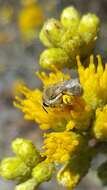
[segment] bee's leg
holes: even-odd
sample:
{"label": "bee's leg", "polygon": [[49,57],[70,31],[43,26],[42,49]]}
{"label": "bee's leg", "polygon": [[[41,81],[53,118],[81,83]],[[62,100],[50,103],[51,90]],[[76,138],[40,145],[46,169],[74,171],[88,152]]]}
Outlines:
{"label": "bee's leg", "polygon": [[63,96],[63,103],[69,105],[71,105],[73,100],[73,96],[71,96],[66,94],[64,95]]}

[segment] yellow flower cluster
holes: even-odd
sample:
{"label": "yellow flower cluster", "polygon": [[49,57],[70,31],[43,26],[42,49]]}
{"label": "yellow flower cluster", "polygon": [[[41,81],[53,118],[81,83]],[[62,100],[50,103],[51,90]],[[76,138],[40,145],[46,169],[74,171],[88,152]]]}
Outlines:
{"label": "yellow flower cluster", "polygon": [[[24,85],[20,86],[19,90],[23,97],[16,96],[15,106],[21,109],[25,115],[25,119],[32,120],[38,123],[41,129],[44,130],[52,129],[57,132],[48,134],[45,139],[44,144],[44,148],[46,149],[45,154],[49,160],[54,161],[61,163],[65,161],[70,157],[71,153],[77,150],[78,144],[81,144],[80,141],[82,138],[82,134],[87,133],[88,135],[88,131],[92,136],[94,130],[94,137],[98,139],[105,138],[107,137],[106,116],[107,110],[106,105],[104,109],[98,108],[106,104],[107,98],[107,67],[104,68],[100,56],[97,56],[98,65],[95,65],[93,56],[91,56],[89,65],[86,69],[80,61],[79,57],[77,57],[78,70],[80,82],[83,88],[84,93],[82,97],[63,95],[63,102],[64,106],[59,106],[54,108],[50,107],[43,109],[42,100],[43,92],[37,89],[31,90]],[[64,80],[68,80],[72,78],[69,73],[63,73],[59,70],[55,70],[55,72],[51,73],[48,76],[45,72],[37,73],[38,77],[42,80],[44,87],[45,88],[50,85],[54,84],[59,83]],[[73,132],[73,130],[80,133],[81,138],[79,140],[78,140],[76,133]],[[97,107],[95,122],[94,119],[94,112]]]}
{"label": "yellow flower cluster", "polygon": [[[103,65],[100,54],[95,61],[93,54],[89,58],[87,57],[93,49],[93,46],[98,36],[99,24],[99,19],[96,15],[89,13],[80,18],[79,12],[72,6],[65,9],[62,13],[60,21],[53,19],[47,21],[40,33],[40,38],[44,44],[49,48],[43,52],[40,58],[40,66],[53,72],[48,74],[44,72],[37,72],[36,74],[43,83],[43,90],[35,89],[30,89],[22,82],[16,82],[16,88],[13,88],[17,94],[14,104],[17,108],[21,109],[24,114],[25,119],[35,121],[42,130],[48,131],[48,134],[44,134],[44,144],[40,153],[31,142],[24,139],[17,139],[12,143],[12,147],[15,157],[4,159],[0,165],[0,175],[7,179],[12,179],[23,180],[23,183],[16,186],[16,190],[33,190],[43,182],[50,180],[55,169],[61,165],[61,169],[57,172],[57,179],[60,185],[61,184],[72,190],[87,173],[89,168],[91,167],[91,162],[97,153],[102,153],[102,145],[107,147],[107,64]],[[22,1],[24,8],[21,12],[19,20],[20,28],[26,39],[30,34],[32,38],[35,31],[35,27],[41,23],[42,17],[42,13],[39,7],[36,5],[34,0],[27,0],[25,4],[23,0]],[[78,78],[74,79],[69,72],[64,73],[60,70],[66,67],[71,68],[70,65],[74,65],[77,59],[77,66]],[[105,183],[107,182],[106,173],[103,168],[107,166],[107,161],[101,165],[97,171],[100,179]],[[79,55],[85,62],[81,63]],[[89,63],[86,67],[86,56]],[[76,30],[77,32],[75,37]]]}
{"label": "yellow flower cluster", "polygon": [[[46,130],[50,128],[54,128],[53,129],[57,128],[59,130],[64,128],[67,122],[67,118],[69,117],[69,111],[70,110],[66,109],[65,113],[62,108],[56,109],[54,109],[54,111],[50,108],[48,108],[48,115],[47,112],[43,109],[42,104],[42,93],[41,91],[36,89],[37,90],[32,91],[25,87],[26,86],[21,86],[20,91],[21,89],[21,93],[25,96],[25,98],[24,100],[18,97],[16,97],[17,102],[13,103],[25,113],[25,119],[32,120],[33,120],[39,124],[41,129]],[[59,116],[60,114],[60,118]]]}
{"label": "yellow flower cluster", "polygon": [[103,66],[102,61],[100,55],[97,56],[98,65],[96,67],[96,63],[94,63],[94,56],[91,56],[90,59],[90,63],[88,67],[86,68],[82,65],[79,59],[79,57],[77,57],[78,69],[78,70],[80,81],[82,85],[84,90],[84,94],[83,97],[86,102],[94,109],[97,107],[104,105],[107,103],[107,66],[105,63],[105,67]]}
{"label": "yellow flower cluster", "polygon": [[69,160],[71,156],[72,155],[77,152],[80,151],[81,147],[85,144],[84,139],[82,136],[77,134],[73,132],[69,132],[65,131],[66,132],[59,132],[61,133],[56,132],[48,134],[45,135],[46,139],[45,139],[43,148],[47,150],[46,151],[43,155],[46,155],[48,160],[52,162],[56,161],[54,162],[58,163],[63,163]]}
{"label": "yellow flower cluster", "polygon": [[100,140],[107,140],[107,105],[106,105],[102,108],[98,108],[96,111],[96,116],[94,125],[93,130],[96,138]]}
{"label": "yellow flower cluster", "polygon": [[[24,99],[19,97],[16,97],[17,102],[15,102],[15,105],[21,109],[24,113],[25,115],[25,119],[32,120],[36,121],[40,126],[41,129],[45,130],[51,128],[58,131],[60,130],[64,130],[65,128],[68,130],[75,128],[79,129],[80,130],[88,129],[88,128],[90,124],[90,120],[92,113],[90,106],[86,105],[85,101],[82,98],[78,97],[72,97],[68,105],[67,106],[66,102],[64,107],[60,107],[60,106],[53,109],[54,108],[47,108],[48,113],[43,109],[42,102],[42,93],[41,91],[37,89],[35,90],[31,90],[26,87],[22,85],[21,85],[19,89],[19,90],[25,97]],[[48,77],[44,72],[40,73],[36,73],[42,81],[45,87],[51,84],[60,82],[63,80],[71,79],[69,74],[65,74],[60,71],[56,71],[56,73],[51,73]],[[66,96],[63,96],[63,100],[65,103],[65,100]]]}

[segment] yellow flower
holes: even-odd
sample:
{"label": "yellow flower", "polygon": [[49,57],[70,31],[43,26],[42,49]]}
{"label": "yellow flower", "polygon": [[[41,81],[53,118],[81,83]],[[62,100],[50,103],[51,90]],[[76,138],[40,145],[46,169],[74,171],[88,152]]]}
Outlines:
{"label": "yellow flower", "polygon": [[77,57],[78,71],[81,84],[83,86],[84,92],[83,98],[84,98],[87,103],[87,104],[91,105],[94,109],[99,106],[106,104],[107,100],[107,66],[105,63],[105,67],[104,69],[103,64],[100,55],[97,56],[98,65],[96,66],[94,62],[94,57],[92,56],[90,56],[90,62],[88,67],[86,68],[82,65],[79,59],[79,57]]}
{"label": "yellow flower", "polygon": [[84,141],[82,136],[77,134],[73,132],[69,132],[65,131],[66,132],[55,132],[48,134],[45,135],[46,139],[44,140],[44,144],[43,149],[47,150],[42,154],[48,157],[46,158],[50,161],[55,161],[57,163],[63,163],[69,160],[72,154],[73,154],[79,150],[81,149],[79,148],[83,145]]}
{"label": "yellow flower", "polygon": [[[89,128],[91,123],[91,119],[92,119],[94,114],[92,108],[91,110],[90,106],[86,105],[82,108],[84,109],[76,110],[78,107],[78,105],[76,109],[75,110],[75,106],[73,110],[71,110],[71,120],[67,123],[66,128],[67,131],[71,130],[71,129],[75,128],[80,131],[84,131],[89,129],[87,128]],[[76,106],[76,104],[73,105]]]}
{"label": "yellow flower", "polygon": [[31,4],[30,5],[25,7],[20,11],[18,21],[19,27],[22,37],[22,38],[26,40],[26,39],[30,40],[28,39],[33,39],[35,37],[36,33],[35,29],[42,24],[43,20],[43,12],[40,6],[36,4],[33,3]]}
{"label": "yellow flower", "polygon": [[[45,130],[51,128],[58,131],[66,129],[68,131],[74,128],[76,128],[80,130],[87,130],[90,125],[90,123],[92,115],[92,111],[89,106],[87,106],[83,99],[79,97],[74,97],[76,96],[71,97],[64,95],[63,98],[64,105],[62,108],[59,104],[59,107],[53,108],[50,107],[46,108],[47,112],[43,109],[42,102],[42,95],[43,95],[42,91],[38,90],[39,89],[33,90],[31,90],[26,87],[22,85],[21,87],[20,85],[19,92],[25,97],[16,97],[16,99],[15,106],[21,109],[25,115],[25,119],[32,120],[33,120],[39,124],[41,129]],[[43,83],[45,87],[51,84],[55,83],[60,82],[64,79],[70,79],[70,75],[68,74],[64,74],[60,71],[56,71],[55,73],[50,73],[49,76],[44,73],[45,72],[39,73],[36,74],[39,76]],[[67,102],[69,98],[69,103],[67,103]]]}
{"label": "yellow flower", "polygon": [[64,80],[69,80],[70,78],[70,74],[67,73],[65,74],[55,68],[53,69],[55,69],[55,73],[51,73],[48,75],[44,72],[38,72],[36,73],[39,78],[40,78],[43,83],[44,86],[46,86],[61,82]]}
{"label": "yellow flower", "polygon": [[14,97],[14,96],[19,94],[19,89],[22,84],[24,87],[25,83],[23,80],[24,79],[19,78],[15,80],[14,79],[12,86],[11,93],[13,97]]}
{"label": "yellow flower", "polygon": [[[97,69],[94,63],[93,56],[91,56],[90,59],[90,63],[88,67],[84,68],[80,62],[79,58],[77,58],[79,76],[81,85],[82,85],[84,92],[82,97],[71,96],[63,95],[63,101],[64,105],[62,108],[61,106],[54,108],[50,108],[52,107],[47,108],[48,113],[43,109],[42,104],[42,95],[43,95],[42,91],[35,89],[37,90],[31,90],[24,86],[23,86],[19,89],[20,93],[24,95],[24,97],[22,98],[16,97],[18,102],[14,104],[21,109],[24,113],[26,119],[33,120],[39,124],[41,129],[45,130],[51,128],[52,128],[57,131],[66,129],[67,131],[71,130],[75,128],[80,131],[82,131],[86,130],[91,126],[91,122],[93,118],[94,114],[94,109],[107,103],[107,98],[107,66],[103,67],[100,56],[96,57],[98,58],[98,64]],[[47,75],[43,72],[37,74],[42,81],[44,86],[45,87],[52,84],[61,82],[64,80],[68,80],[71,78],[70,74],[65,74],[60,71],[56,70],[56,71]]]}
{"label": "yellow flower", "polygon": [[16,99],[15,106],[19,108],[23,111],[25,115],[25,119],[29,120],[33,120],[39,124],[41,129],[45,129],[44,130],[51,128],[59,128],[59,130],[64,127],[67,121],[66,121],[69,116],[69,111],[67,108],[64,113],[63,108],[55,109],[48,108],[48,113],[43,109],[42,104],[42,93],[41,91],[37,89],[35,90],[31,90],[24,86],[20,86],[19,92],[20,91],[25,97],[25,99],[21,98],[17,96]]}
{"label": "yellow flower", "polygon": [[100,140],[107,140],[107,105],[106,105],[102,108],[97,108],[96,113],[96,115],[93,129],[95,137]]}

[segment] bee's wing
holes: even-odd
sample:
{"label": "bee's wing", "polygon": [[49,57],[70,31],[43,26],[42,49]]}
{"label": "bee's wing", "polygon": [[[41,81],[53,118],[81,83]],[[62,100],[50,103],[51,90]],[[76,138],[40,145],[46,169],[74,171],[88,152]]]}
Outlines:
{"label": "bee's wing", "polygon": [[46,95],[47,93],[47,96],[51,96],[55,97],[63,91],[63,83],[59,83],[57,84],[52,85],[48,86],[45,90]]}
{"label": "bee's wing", "polygon": [[51,106],[57,104],[59,104],[61,102],[62,90],[62,86],[63,86],[61,82],[61,84],[59,83],[57,84],[48,86],[47,88],[44,88],[43,95],[42,100],[43,98],[43,105],[45,105],[50,106],[51,104]]}
{"label": "bee's wing", "polygon": [[83,90],[78,78],[74,78],[76,79],[71,79],[67,81],[65,81],[63,85],[64,85],[64,88],[63,93],[70,95],[74,95],[81,96],[83,94]]}

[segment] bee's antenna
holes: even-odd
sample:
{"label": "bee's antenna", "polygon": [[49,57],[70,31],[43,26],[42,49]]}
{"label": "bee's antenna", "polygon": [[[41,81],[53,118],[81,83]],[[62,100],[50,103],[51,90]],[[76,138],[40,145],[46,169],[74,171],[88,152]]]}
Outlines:
{"label": "bee's antenna", "polygon": [[48,112],[44,106],[42,104],[42,107],[47,114]]}

